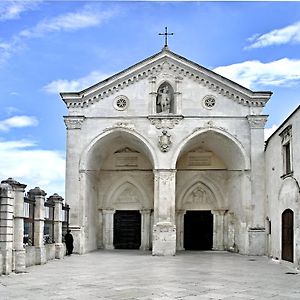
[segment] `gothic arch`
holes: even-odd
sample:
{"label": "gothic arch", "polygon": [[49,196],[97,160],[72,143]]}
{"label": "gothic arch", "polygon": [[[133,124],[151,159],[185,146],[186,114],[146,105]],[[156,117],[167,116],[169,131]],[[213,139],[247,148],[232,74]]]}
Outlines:
{"label": "gothic arch", "polygon": [[[250,170],[250,160],[248,155],[245,149],[239,140],[231,134],[225,130],[220,128],[214,127],[200,128],[191,134],[181,141],[174,154],[172,158],[172,167],[175,168],[178,160],[183,153],[188,149],[192,149],[192,147],[197,145],[197,141],[204,137],[211,142],[213,149],[212,149],[224,162],[228,169],[235,170]],[[218,144],[222,145],[222,147],[218,147]]]}
{"label": "gothic arch", "polygon": [[136,131],[128,128],[114,127],[116,128],[111,128],[103,132],[94,138],[83,151],[80,157],[79,166],[79,170],[88,170],[91,164],[93,159],[97,158],[99,160],[104,159],[108,154],[111,150],[110,144],[114,138],[122,137],[126,139],[130,144],[134,144],[135,147],[149,159],[153,167],[153,168],[157,168],[158,160],[155,152],[152,146],[148,140],[142,135]]}
{"label": "gothic arch", "polygon": [[137,182],[135,179],[130,177],[131,178],[120,178],[110,186],[108,188],[106,193],[105,193],[103,205],[107,208],[114,209],[121,207],[119,201],[121,195],[127,189],[131,189],[135,191],[135,196],[139,196],[139,199],[135,199],[136,201],[127,202],[127,209],[129,204],[136,209],[152,208],[153,204],[150,199],[145,190],[141,185],[141,183]]}
{"label": "gothic arch", "polygon": [[201,176],[196,178],[189,184],[185,184],[186,188],[180,191],[180,192],[177,196],[178,201],[176,203],[176,209],[182,209],[186,200],[189,196],[198,186],[203,187],[205,191],[207,191],[211,199],[213,203],[214,201],[214,205],[212,205],[211,209],[219,209],[224,208],[225,202],[225,200],[220,190],[216,185],[216,184],[209,179],[203,176]]}

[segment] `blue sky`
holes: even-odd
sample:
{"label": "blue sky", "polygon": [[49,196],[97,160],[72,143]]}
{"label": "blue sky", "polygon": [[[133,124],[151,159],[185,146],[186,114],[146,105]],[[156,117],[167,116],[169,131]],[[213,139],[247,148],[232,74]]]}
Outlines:
{"label": "blue sky", "polygon": [[68,114],[64,104],[60,99],[58,91],[78,91],[130,66],[135,63],[160,51],[163,45],[163,38],[157,35],[167,26],[174,34],[169,41],[169,47],[173,51],[245,86],[255,90],[270,90],[274,93],[264,112],[270,116],[266,127],[274,129],[300,104],[300,2],[168,2],[52,1],[1,1],[0,4],[0,144],[0,180],[11,176],[33,188],[40,185],[49,195],[56,192],[64,196],[65,128],[62,116]]}

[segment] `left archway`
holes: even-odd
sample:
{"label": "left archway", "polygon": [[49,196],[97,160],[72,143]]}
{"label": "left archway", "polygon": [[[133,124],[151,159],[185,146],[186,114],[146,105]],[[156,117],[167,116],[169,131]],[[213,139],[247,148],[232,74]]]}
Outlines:
{"label": "left archway", "polygon": [[115,215],[124,215],[126,211],[128,216],[140,214],[141,248],[147,250],[150,246],[150,236],[151,213],[153,209],[153,169],[156,164],[156,157],[151,145],[144,137],[132,130],[121,128],[114,128],[103,133],[94,139],[88,146],[82,154],[79,167],[80,171],[80,176],[81,204],[84,216],[83,221],[84,248],[86,252],[101,248],[114,249],[114,229]]}

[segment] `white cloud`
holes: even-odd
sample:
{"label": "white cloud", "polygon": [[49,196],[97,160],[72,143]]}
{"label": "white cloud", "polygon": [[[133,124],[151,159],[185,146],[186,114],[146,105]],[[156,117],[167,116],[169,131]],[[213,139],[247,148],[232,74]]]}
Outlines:
{"label": "white cloud", "polygon": [[251,88],[259,86],[291,86],[299,83],[300,79],[300,60],[296,60],[286,58],[282,58],[282,59],[265,63],[256,60],[254,61],[247,61],[240,63],[230,65],[226,66],[221,66],[214,69],[215,72],[236,82],[246,87]]}
{"label": "white cloud", "polygon": [[22,115],[23,116],[14,116],[4,120],[0,121],[0,131],[8,131],[13,128],[19,128],[32,126],[36,126],[38,125],[38,121],[35,117]]}
{"label": "white cloud", "polygon": [[279,45],[291,43],[300,43],[300,22],[297,22],[293,24],[282,28],[273,30],[267,33],[260,35],[256,34],[248,40],[253,43],[249,46],[245,48],[247,49],[256,48],[261,48],[273,45]]}
{"label": "white cloud", "polygon": [[37,186],[44,189],[47,194],[50,195],[56,192],[57,193],[64,197],[65,158],[63,153],[59,151],[54,151],[39,149],[36,148],[36,143],[28,140],[18,140],[16,141],[0,141],[0,179],[3,180],[12,177],[24,184],[27,184],[29,190]]}
{"label": "white cloud", "polygon": [[274,124],[273,124],[271,128],[265,128],[264,131],[264,139],[265,141],[277,130],[279,126]]}
{"label": "white cloud", "polygon": [[50,33],[55,32],[65,32],[74,31],[86,28],[92,27],[99,26],[105,21],[117,14],[119,12],[115,9],[107,10],[100,10],[98,5],[90,5],[85,7],[80,11],[67,13],[51,18],[45,19],[39,22],[34,26],[23,30],[11,37],[11,39],[7,41],[0,41],[0,64],[6,62],[13,54],[26,46],[26,41],[33,38],[40,38]]}
{"label": "white cloud", "polygon": [[50,19],[46,19],[40,22],[35,26],[31,28],[23,30],[18,34],[22,37],[30,38],[35,37],[39,37],[44,35],[50,32],[65,31],[73,31],[85,28],[97,26],[107,19],[114,15],[115,11],[100,11],[94,10],[90,7],[86,7],[86,8],[78,12],[69,13],[55,17]]}
{"label": "white cloud", "polygon": [[53,93],[58,94],[56,93],[62,92],[79,91],[92,85],[97,83],[102,80],[103,80],[111,75],[103,73],[102,73],[98,71],[93,71],[86,76],[73,80],[59,79],[51,82],[42,88],[49,93]]}
{"label": "white cloud", "polygon": [[0,21],[4,21],[9,20],[18,19],[22,13],[27,11],[30,10],[36,9],[38,6],[42,1],[43,0],[29,0],[25,1],[15,0],[16,1],[11,0],[9,1],[1,1],[0,6]]}

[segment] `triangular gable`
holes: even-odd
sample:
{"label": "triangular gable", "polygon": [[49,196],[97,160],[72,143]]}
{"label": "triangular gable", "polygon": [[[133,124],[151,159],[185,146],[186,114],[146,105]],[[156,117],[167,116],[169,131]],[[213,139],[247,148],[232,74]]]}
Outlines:
{"label": "triangular gable", "polygon": [[161,51],[114,75],[98,83],[79,92],[64,92],[60,94],[67,107],[83,107],[88,106],[122,89],[131,84],[147,77],[154,76],[162,70],[166,63],[169,70],[181,76],[188,77],[202,85],[238,102],[247,106],[258,106],[263,107],[273,93],[269,91],[253,91],[242,86],[206,68],[175,53],[164,47]]}

